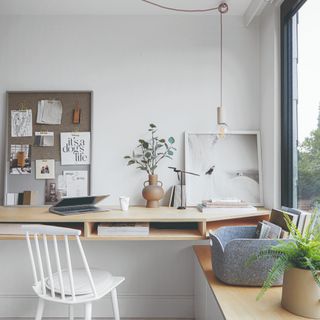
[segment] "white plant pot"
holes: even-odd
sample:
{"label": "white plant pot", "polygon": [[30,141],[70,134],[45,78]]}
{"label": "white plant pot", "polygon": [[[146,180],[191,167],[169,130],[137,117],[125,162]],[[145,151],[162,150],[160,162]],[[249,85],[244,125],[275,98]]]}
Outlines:
{"label": "white plant pot", "polygon": [[310,271],[296,268],[292,268],[285,272],[284,276],[282,294],[282,299],[281,303],[283,307],[290,312],[295,314],[301,316],[314,319],[320,319],[320,287],[316,283]]}

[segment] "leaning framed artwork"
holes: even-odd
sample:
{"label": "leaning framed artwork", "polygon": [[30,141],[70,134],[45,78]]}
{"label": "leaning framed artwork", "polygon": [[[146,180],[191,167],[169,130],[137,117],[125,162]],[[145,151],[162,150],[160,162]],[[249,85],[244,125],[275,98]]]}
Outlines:
{"label": "leaning framed artwork", "polygon": [[238,131],[228,133],[222,138],[216,133],[185,133],[185,166],[186,170],[200,174],[200,177],[186,175],[186,197],[188,206],[196,206],[204,200],[215,199],[236,199],[245,201],[255,206],[263,206],[263,197],[262,164],[260,135],[260,131]]}

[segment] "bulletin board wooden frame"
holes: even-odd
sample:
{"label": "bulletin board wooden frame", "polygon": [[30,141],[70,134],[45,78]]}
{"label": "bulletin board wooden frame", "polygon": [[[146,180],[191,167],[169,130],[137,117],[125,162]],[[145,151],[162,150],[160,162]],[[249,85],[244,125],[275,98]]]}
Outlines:
{"label": "bulletin board wooden frame", "polygon": [[[26,190],[15,188],[19,190],[13,190],[11,180],[18,177],[13,177],[9,174],[10,162],[10,149],[12,144],[27,144],[31,145],[31,162],[34,169],[36,160],[47,159],[54,159],[60,169],[56,171],[56,177],[61,171],[61,167],[66,170],[88,170],[88,193],[91,194],[91,165],[83,166],[75,165],[61,166],[60,143],[60,132],[90,132],[91,137],[90,150],[90,158],[92,163],[92,119],[93,91],[89,90],[83,90],[81,91],[7,91],[6,96],[7,103],[6,130],[5,168],[4,195],[4,204],[6,204],[6,197],[7,193],[22,192]],[[57,125],[41,124],[37,124],[37,116],[38,100],[60,100],[62,104],[62,115],[61,124]],[[25,110],[32,109],[32,137],[11,137],[11,110]],[[54,147],[42,147],[34,146],[35,131],[44,132],[54,132]],[[35,170],[27,177],[21,176],[20,178],[23,183],[21,187],[26,185],[25,180],[30,180],[31,187],[38,188],[44,187],[45,181],[41,182],[35,179]],[[81,111],[80,120],[80,124],[73,124],[73,112],[78,106]],[[41,206],[41,203],[36,204]]]}

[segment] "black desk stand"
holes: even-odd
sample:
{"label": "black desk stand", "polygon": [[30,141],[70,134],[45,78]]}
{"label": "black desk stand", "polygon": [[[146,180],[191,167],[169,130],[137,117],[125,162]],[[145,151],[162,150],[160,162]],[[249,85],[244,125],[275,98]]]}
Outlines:
{"label": "black desk stand", "polygon": [[179,210],[183,210],[187,208],[184,206],[183,205],[183,182],[182,175],[184,174],[188,174],[196,176],[200,176],[200,175],[195,173],[189,172],[175,168],[176,167],[167,167],[174,170],[173,171],[177,173],[178,177],[178,179],[180,182],[180,192],[181,190],[180,206],[176,208]]}

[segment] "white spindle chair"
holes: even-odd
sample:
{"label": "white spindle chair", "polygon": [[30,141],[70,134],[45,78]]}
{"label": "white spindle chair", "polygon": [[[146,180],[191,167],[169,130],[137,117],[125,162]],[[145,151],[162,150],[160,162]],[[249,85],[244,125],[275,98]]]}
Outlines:
{"label": "white spindle chair", "polygon": [[[91,320],[92,316],[92,302],[98,300],[111,292],[114,316],[115,320],[120,320],[116,287],[124,281],[124,277],[115,277],[106,271],[94,269],[90,269],[79,237],[82,232],[79,230],[52,226],[40,225],[23,225],[22,228],[25,232],[31,262],[34,281],[33,289],[39,298],[35,320],[41,320],[43,313],[45,301],[55,302],[69,305],[69,319],[74,320],[74,304],[85,304],[85,320]],[[84,267],[84,269],[73,269],[72,264],[69,246],[69,238],[75,237],[75,238]],[[57,240],[57,236],[63,236],[65,256],[61,254]],[[47,237],[48,236],[52,237],[54,255],[50,254]],[[67,269],[62,269],[61,259],[64,257],[66,261]],[[51,260],[55,260],[56,268],[52,265]],[[41,239],[42,237],[43,246],[41,246]],[[32,243],[32,237],[34,240],[34,246]],[[52,272],[55,268],[57,272]]]}

